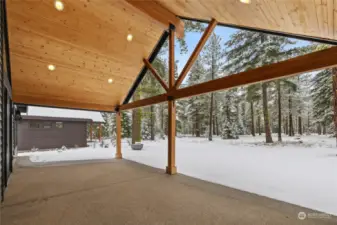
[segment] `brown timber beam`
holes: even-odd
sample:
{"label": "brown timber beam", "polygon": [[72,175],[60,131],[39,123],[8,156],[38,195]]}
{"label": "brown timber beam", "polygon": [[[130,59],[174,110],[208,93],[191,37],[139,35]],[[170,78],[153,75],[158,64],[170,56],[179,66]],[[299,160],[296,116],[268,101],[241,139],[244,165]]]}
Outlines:
{"label": "brown timber beam", "polygon": [[191,68],[198,57],[201,51],[208,39],[212,33],[217,24],[217,20],[213,19],[212,20],[205,31],[204,32],[201,38],[193,52],[185,65],[178,78],[175,85],[175,88],[178,89],[181,84]]}
{"label": "brown timber beam", "polygon": [[121,125],[121,113],[122,112],[118,111],[116,113],[116,151],[115,158],[118,159],[122,159],[121,144],[121,128],[122,130]]}
{"label": "brown timber beam", "polygon": [[167,93],[169,89],[168,88],[166,84],[158,74],[156,70],[152,67],[151,63],[146,59],[144,57],[143,61],[147,68],[151,71],[153,75],[161,85],[166,91]]}
{"label": "brown timber beam", "polygon": [[177,37],[179,38],[183,38],[184,34],[184,24],[182,20],[169,10],[163,6],[158,2],[154,1],[153,1],[131,0],[126,0],[127,2],[144,13],[152,18],[161,24],[165,30],[169,27],[170,24],[172,24],[176,27]]}
{"label": "brown timber beam", "polygon": [[169,93],[141,100],[120,106],[122,110],[146,106],[153,104],[156,104],[167,101],[169,95],[170,97],[176,99],[184,98],[207,93],[236,87],[260,82],[292,76],[307,72],[334,67],[337,65],[337,47],[331,47],[331,48],[315,52],[277,63],[258,68],[210,81],[181,89],[169,91]]}
{"label": "brown timber beam", "polygon": [[155,96],[150,98],[139,100],[126,104],[120,106],[120,110],[127,110],[142,107],[159,103],[164,102],[167,100],[167,94],[163,94],[161,95]]}
{"label": "brown timber beam", "polygon": [[[176,122],[176,107],[175,100],[170,98],[169,100],[168,98],[168,164],[166,168],[166,173],[172,175],[177,173],[177,171],[175,163],[175,150]],[[174,29],[170,29],[169,38],[169,87],[170,91],[174,86],[175,82],[175,76],[174,78],[175,70],[174,49],[175,35],[175,31]]]}

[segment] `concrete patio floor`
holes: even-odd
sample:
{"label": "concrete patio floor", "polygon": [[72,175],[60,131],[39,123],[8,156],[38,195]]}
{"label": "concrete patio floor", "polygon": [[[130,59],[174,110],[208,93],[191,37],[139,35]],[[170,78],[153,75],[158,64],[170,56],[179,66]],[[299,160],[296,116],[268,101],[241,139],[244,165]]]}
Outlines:
{"label": "concrete patio floor", "polygon": [[101,162],[69,163],[68,164],[33,167],[17,167],[11,178],[8,190],[5,196],[5,201],[1,208],[1,225],[88,225],[113,224],[120,225],[124,224],[155,225],[168,224],[173,225],[177,224],[186,225],[196,224],[205,225],[209,224],[234,225],[256,225],[271,224],[275,225],[306,224],[337,224],[337,220],[334,216],[327,219],[307,218],[303,220],[298,220],[298,212],[312,213],[312,210],[218,185],[182,175],[169,176],[160,170],[125,160],[110,160]]}

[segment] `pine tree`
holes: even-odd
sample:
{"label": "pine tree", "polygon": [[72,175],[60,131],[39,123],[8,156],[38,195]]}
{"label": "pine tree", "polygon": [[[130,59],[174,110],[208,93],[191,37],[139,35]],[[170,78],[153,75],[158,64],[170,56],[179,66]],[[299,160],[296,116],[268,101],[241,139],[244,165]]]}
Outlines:
{"label": "pine tree", "polygon": [[332,133],[334,129],[333,126],[333,109],[332,104],[333,100],[332,83],[332,69],[326,69],[321,71],[313,76],[312,81],[312,85],[311,92],[313,103],[313,114],[314,122],[317,126],[317,133],[321,133],[325,134],[327,132]]}
{"label": "pine tree", "polygon": [[[205,45],[204,58],[205,63],[207,66],[207,74],[206,79],[208,80],[212,80],[216,79],[218,74],[219,74],[222,64],[221,60],[223,56],[223,52],[221,46],[221,38],[215,34],[213,33],[208,42],[206,46]],[[212,142],[213,128],[213,122],[214,100],[214,93],[210,93],[209,110],[209,114],[208,135],[208,140]]]}
{"label": "pine tree", "polygon": [[[295,43],[287,38],[248,31],[239,31],[232,35],[230,40],[225,44],[228,49],[227,54],[228,63],[224,69],[232,73],[236,73],[259,67],[279,61],[292,54],[292,51],[285,49],[285,46]],[[261,84],[264,121],[264,128],[266,136],[266,142],[269,143],[273,142],[271,137],[269,113],[268,108],[268,83],[265,82]]]}

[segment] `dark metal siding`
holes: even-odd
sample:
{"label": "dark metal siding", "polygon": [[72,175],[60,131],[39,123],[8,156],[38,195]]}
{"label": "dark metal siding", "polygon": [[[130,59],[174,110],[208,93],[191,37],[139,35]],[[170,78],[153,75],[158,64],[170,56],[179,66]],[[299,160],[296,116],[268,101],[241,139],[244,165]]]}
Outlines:
{"label": "dark metal siding", "polygon": [[4,194],[5,190],[8,184],[9,177],[13,169],[13,148],[16,148],[13,145],[13,129],[13,122],[12,118],[13,109],[11,83],[10,62],[9,49],[6,18],[6,10],[5,1],[0,0],[0,46],[1,44],[0,53],[0,156],[1,168],[0,172],[1,176],[0,182],[1,194],[1,200],[5,199],[4,198]]}
{"label": "dark metal siding", "polygon": [[[60,121],[57,122],[63,122],[63,128],[56,128],[56,121],[52,121],[44,120],[46,121],[36,120],[23,120],[18,122],[18,150],[30,150],[34,147],[40,149],[61,148],[62,146],[71,147],[83,147],[87,146],[86,135],[86,122]],[[43,128],[42,124],[46,122],[51,123],[53,127],[49,128]],[[40,124],[40,128],[31,128],[30,125],[32,122]]]}

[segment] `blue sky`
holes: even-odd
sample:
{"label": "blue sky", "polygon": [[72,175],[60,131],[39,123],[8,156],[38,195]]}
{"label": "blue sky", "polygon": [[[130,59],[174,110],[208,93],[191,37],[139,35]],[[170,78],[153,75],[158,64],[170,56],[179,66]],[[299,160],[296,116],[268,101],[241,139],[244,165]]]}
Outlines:
{"label": "blue sky", "polygon": [[[188,52],[183,54],[180,53],[180,47],[177,43],[176,48],[176,52],[175,59],[179,61],[178,66],[178,72],[180,72],[194,49],[201,37],[202,33],[196,32],[189,32],[185,34],[185,39],[187,44],[188,50]],[[217,26],[214,31],[217,35],[221,37],[222,41],[223,44],[229,40],[231,35],[237,31],[239,30],[237,29],[229,28],[221,26]],[[310,42],[297,40],[297,41],[296,45],[292,45],[292,47],[299,46],[297,47],[304,46],[310,44]]]}

